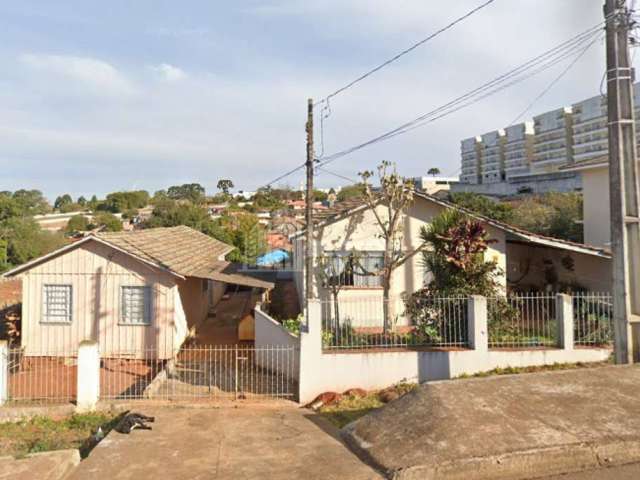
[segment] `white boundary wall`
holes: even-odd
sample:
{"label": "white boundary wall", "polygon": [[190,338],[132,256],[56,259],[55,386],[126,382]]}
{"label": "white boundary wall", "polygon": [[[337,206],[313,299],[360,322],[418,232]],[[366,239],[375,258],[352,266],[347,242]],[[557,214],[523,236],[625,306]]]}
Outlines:
{"label": "white boundary wall", "polygon": [[556,363],[594,362],[606,360],[612,352],[608,349],[588,348],[573,349],[573,317],[570,297],[560,294],[558,300],[562,305],[562,316],[558,319],[562,348],[525,350],[488,350],[486,300],[482,297],[472,297],[469,302],[470,333],[473,350],[439,351],[413,351],[409,350],[343,353],[339,352],[322,353],[321,306],[320,301],[310,301],[309,306],[307,332],[301,332],[300,347],[300,386],[299,401],[307,404],[319,394],[328,391],[341,392],[350,388],[379,389],[402,381],[415,382],[449,379],[465,374],[474,374],[498,368],[549,365]]}
{"label": "white boundary wall", "polygon": [[[289,346],[295,348],[295,353],[293,356],[292,365],[281,365],[289,371],[282,373],[293,374],[296,378],[299,375],[300,361],[299,351],[300,347],[300,338],[284,328],[281,323],[275,320],[261,310],[260,305],[256,305],[255,310],[255,334],[256,362],[260,364],[263,359],[267,363],[267,358],[263,358],[259,353],[261,348],[276,346]],[[271,363],[268,365],[279,365],[279,363],[275,364]],[[265,363],[264,367],[268,367]]]}

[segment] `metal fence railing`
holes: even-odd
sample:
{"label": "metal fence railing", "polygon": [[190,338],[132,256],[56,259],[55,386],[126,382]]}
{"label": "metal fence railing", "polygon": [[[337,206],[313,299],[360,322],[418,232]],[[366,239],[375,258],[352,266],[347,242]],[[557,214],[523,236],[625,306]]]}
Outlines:
{"label": "metal fence railing", "polygon": [[255,347],[251,345],[195,345],[182,348],[174,359],[156,359],[152,350],[134,359],[103,359],[101,377],[101,399],[129,400],[144,399],[177,400],[255,399],[271,398],[294,399],[297,394],[297,379],[294,356],[296,352],[293,346],[279,345]]}
{"label": "metal fence railing", "polygon": [[612,344],[613,340],[613,307],[611,293],[577,292],[573,296],[574,334],[574,341],[575,345],[589,346],[608,346]]}
{"label": "metal fence railing", "polygon": [[524,294],[510,295],[506,297],[492,297],[487,299],[488,330],[489,348],[516,348],[539,347],[553,347],[559,344],[558,332],[556,320],[556,295],[543,293]]}
{"label": "metal fence railing", "polygon": [[323,332],[323,346],[324,350],[418,347],[468,347],[469,343],[467,312],[467,297],[427,297],[408,307],[402,298],[396,298],[386,301],[381,297],[353,297],[323,300],[321,304]]}
{"label": "metal fence railing", "polygon": [[[133,352],[122,352],[118,355],[111,354],[100,359],[99,379],[101,400],[214,400],[267,399],[274,398],[295,400],[298,392],[296,357],[298,353],[293,346],[283,345],[264,346],[240,345],[197,345],[184,347],[172,358],[162,358],[157,349],[137,350]],[[50,350],[41,355],[26,354],[22,348],[11,348],[8,353],[8,402],[41,404],[68,403],[76,400],[78,379],[77,352],[56,352]]]}
{"label": "metal fence railing", "polygon": [[61,351],[56,352],[48,351],[44,354],[31,354],[27,356],[22,348],[10,348],[8,352],[8,402],[25,402],[37,404],[68,403],[76,398],[77,384],[77,352]]}

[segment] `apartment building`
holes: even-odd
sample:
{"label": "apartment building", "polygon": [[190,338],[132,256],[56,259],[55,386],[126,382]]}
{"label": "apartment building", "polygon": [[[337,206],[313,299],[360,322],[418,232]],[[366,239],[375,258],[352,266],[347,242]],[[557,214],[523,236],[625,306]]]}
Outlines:
{"label": "apartment building", "polygon": [[483,151],[482,156],[482,183],[486,184],[503,182],[505,178],[505,134],[504,130],[499,130],[483,134],[481,138]]}
{"label": "apartment building", "polygon": [[534,126],[533,122],[525,122],[520,124],[510,126],[505,129],[505,171],[507,179],[515,178],[521,175],[529,174],[534,155]]}
{"label": "apartment building", "polygon": [[573,154],[572,147],[573,139],[572,134],[573,122],[572,111],[571,107],[564,107],[559,109],[539,115],[534,118],[534,155],[531,167],[532,173],[548,173],[556,171],[562,166],[573,162]]}
{"label": "apartment building", "polygon": [[460,182],[464,184],[482,184],[482,158],[483,154],[482,141],[481,137],[476,136],[471,138],[466,139],[461,142],[461,169]]}

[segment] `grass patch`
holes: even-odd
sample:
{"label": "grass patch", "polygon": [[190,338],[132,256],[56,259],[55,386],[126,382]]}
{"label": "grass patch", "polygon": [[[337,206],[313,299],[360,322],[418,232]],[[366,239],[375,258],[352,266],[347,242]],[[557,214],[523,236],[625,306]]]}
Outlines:
{"label": "grass patch", "polygon": [[4,455],[9,455],[19,458],[31,453],[65,449],[79,449],[82,458],[86,457],[95,445],[92,438],[100,426],[105,435],[113,428],[119,419],[119,415],[106,412],[94,412],[96,413],[77,414],[61,419],[54,419],[42,416],[18,422],[0,423],[0,451]]}
{"label": "grass patch", "polygon": [[[382,391],[373,391],[367,393],[365,397],[351,396],[345,396],[336,404],[321,407],[318,412],[338,428],[342,428],[346,425],[354,421],[372,411],[382,407],[386,404],[380,398]],[[411,391],[417,387],[417,384],[405,383],[401,383],[384,390],[395,390],[401,396]]]}
{"label": "grass patch", "polygon": [[457,379],[470,378],[477,378],[501,375],[521,374],[541,372],[565,370],[570,370],[594,368],[610,365],[611,361],[604,361],[602,362],[591,362],[587,363],[583,362],[569,363],[555,363],[551,365],[536,366],[495,368],[495,369],[470,375],[468,374],[463,374],[457,377]]}

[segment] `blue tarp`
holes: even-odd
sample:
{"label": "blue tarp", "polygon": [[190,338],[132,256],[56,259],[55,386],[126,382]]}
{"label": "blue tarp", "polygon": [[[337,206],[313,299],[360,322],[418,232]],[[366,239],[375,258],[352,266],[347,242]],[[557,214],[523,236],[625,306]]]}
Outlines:
{"label": "blue tarp", "polygon": [[284,261],[288,261],[291,255],[286,251],[281,249],[277,249],[269,252],[257,258],[257,266],[268,266],[280,263]]}

